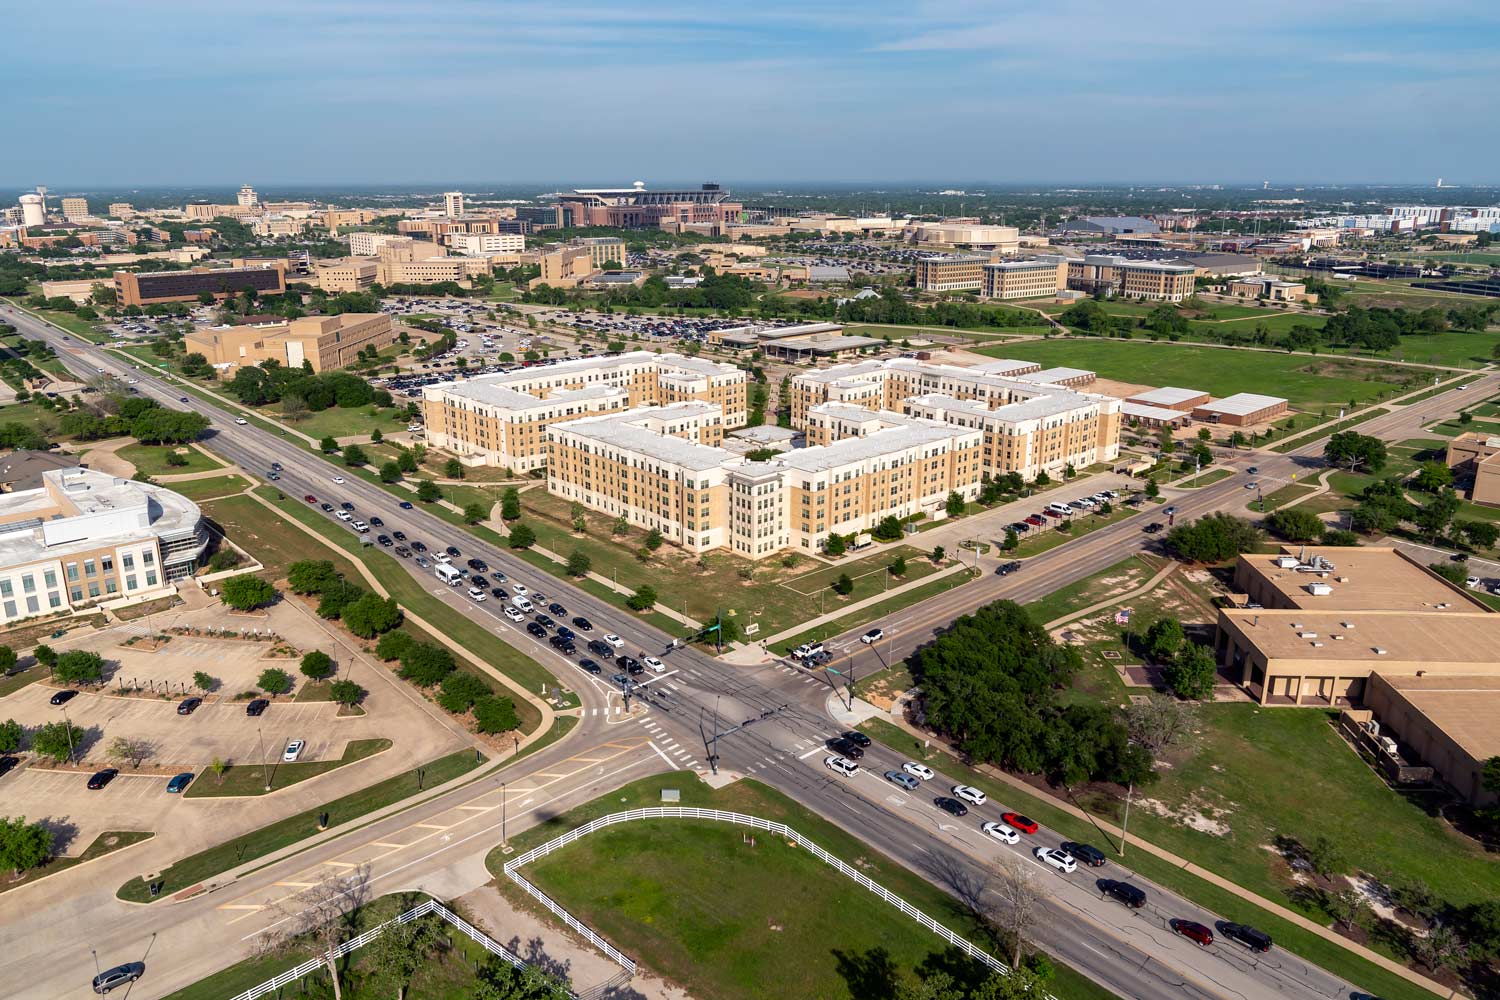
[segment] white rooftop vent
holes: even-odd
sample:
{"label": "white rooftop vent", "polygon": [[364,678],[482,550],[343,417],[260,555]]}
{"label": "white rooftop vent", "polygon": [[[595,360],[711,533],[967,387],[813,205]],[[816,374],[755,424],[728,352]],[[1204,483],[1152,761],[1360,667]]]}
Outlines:
{"label": "white rooftop vent", "polygon": [[1355,628],[1355,623],[1348,621],[1343,621],[1339,624],[1343,627],[1351,630]]}
{"label": "white rooftop vent", "polygon": [[1373,647],[1373,651],[1375,654],[1380,656],[1387,655],[1387,650],[1382,647]]}
{"label": "white rooftop vent", "polygon": [[1448,602],[1442,602],[1436,605],[1437,609],[1447,609],[1452,605]]}
{"label": "white rooftop vent", "polygon": [[1343,640],[1344,636],[1341,634],[1330,634],[1330,639],[1337,641]]}
{"label": "white rooftop vent", "polygon": [[1291,627],[1295,629],[1300,629],[1303,627],[1301,622],[1292,622]]}
{"label": "white rooftop vent", "polygon": [[1321,582],[1309,583],[1306,588],[1311,595],[1316,596],[1329,596],[1332,592],[1332,588],[1329,584]]}
{"label": "white rooftop vent", "polygon": [[1298,632],[1299,638],[1310,639],[1315,639],[1319,636],[1317,632]]}
{"label": "white rooftop vent", "polygon": [[1324,645],[1323,643],[1318,641],[1314,641],[1310,645],[1316,648]]}
{"label": "white rooftop vent", "polygon": [[1274,558],[1274,564],[1278,567],[1284,569],[1290,569],[1296,567],[1299,563],[1298,558],[1288,555],[1282,555]]}

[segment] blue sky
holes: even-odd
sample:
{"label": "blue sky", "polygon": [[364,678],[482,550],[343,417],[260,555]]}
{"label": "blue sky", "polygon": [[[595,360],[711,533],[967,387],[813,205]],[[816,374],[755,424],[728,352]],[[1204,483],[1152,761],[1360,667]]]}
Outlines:
{"label": "blue sky", "polygon": [[110,0],[49,0],[8,5],[0,90],[0,185],[284,184],[521,181],[617,182],[710,179],[745,181],[1132,182],[1492,182],[1500,179],[1500,5],[1491,0],[1053,0],[1049,3],[784,0],[607,3],[344,0]]}

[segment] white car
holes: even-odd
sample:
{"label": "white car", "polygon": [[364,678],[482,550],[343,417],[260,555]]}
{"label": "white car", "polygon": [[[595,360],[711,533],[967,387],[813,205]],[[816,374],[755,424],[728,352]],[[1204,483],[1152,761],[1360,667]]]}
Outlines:
{"label": "white car", "polygon": [[987,796],[981,789],[961,784],[953,786],[952,791],[955,796],[976,806],[983,806],[987,800]]}
{"label": "white car", "polygon": [[830,756],[825,759],[825,767],[847,777],[852,776],[858,772],[860,768],[859,764],[841,756]]}
{"label": "white car", "polygon": [[665,665],[660,659],[650,656],[645,656],[641,658],[641,662],[651,670],[656,673],[661,673],[665,671]]}
{"label": "white car", "polygon": [[529,590],[525,585],[518,583],[512,585],[512,591],[519,596],[524,596],[528,594]]}
{"label": "white car", "polygon": [[622,638],[615,634],[605,634],[602,638],[605,642],[616,648],[620,648],[624,646],[624,642]]}
{"label": "white car", "polygon": [[1035,856],[1045,864],[1050,866],[1065,874],[1075,873],[1077,866],[1076,860],[1067,852],[1057,848],[1039,847],[1034,850]]}
{"label": "white car", "polygon": [[299,739],[289,742],[284,751],[283,756],[283,762],[295,762],[299,757],[305,746],[305,742]]}
{"label": "white car", "polygon": [[234,422],[238,425],[247,425],[248,423],[247,419],[243,417],[237,417]]}
{"label": "white car", "polygon": [[346,481],[344,477],[335,475],[337,476],[332,477],[332,482],[339,485],[343,485]]}
{"label": "white car", "polygon": [[470,587],[467,592],[468,597],[475,602],[484,602],[487,598],[487,594],[482,588],[474,587]]}
{"label": "white car", "polygon": [[525,620],[524,615],[514,607],[510,605],[506,605],[503,610],[503,614],[510,620],[514,622],[521,622]]}
{"label": "white car", "polygon": [[882,629],[878,628],[872,628],[861,636],[861,642],[867,644],[873,644],[880,641],[884,638],[884,633]]}
{"label": "white car", "polygon": [[999,822],[987,822],[982,825],[982,831],[987,835],[1004,843],[1012,845],[1017,844],[1020,838],[1018,832],[1006,824]]}
{"label": "white car", "polygon": [[352,521],[352,516],[349,512],[342,510],[335,511],[335,516],[342,521],[347,522]]}
{"label": "white car", "polygon": [[935,772],[926,765],[912,761],[903,763],[902,768],[905,772],[914,776],[924,781],[930,780],[935,777]]}
{"label": "white car", "polygon": [[360,520],[355,520],[351,523],[351,527],[358,533],[368,533],[370,529],[369,525]]}
{"label": "white car", "polygon": [[1480,578],[1473,576],[1468,576],[1465,581],[1465,586],[1470,589],[1478,589],[1481,583]]}

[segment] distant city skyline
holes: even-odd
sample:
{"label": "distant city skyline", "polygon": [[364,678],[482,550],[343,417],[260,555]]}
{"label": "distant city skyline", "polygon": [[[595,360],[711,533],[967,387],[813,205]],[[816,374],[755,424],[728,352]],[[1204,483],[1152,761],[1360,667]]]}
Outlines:
{"label": "distant city skyline", "polygon": [[1171,0],[1125,7],[1102,0],[1063,0],[1039,10],[992,2],[872,0],[856,10],[834,2],[548,6],[524,3],[226,3],[211,18],[187,0],[145,0],[127,7],[80,0],[11,11],[0,123],[9,148],[0,161],[0,185],[65,187],[427,185],[426,176],[584,177],[597,184],[675,178],[790,184],[1221,184],[1359,183],[1485,185],[1499,181],[1500,136],[1487,95],[1500,91],[1500,8],[1475,0],[1439,0],[1417,7],[1378,0],[1268,1],[1245,8]]}

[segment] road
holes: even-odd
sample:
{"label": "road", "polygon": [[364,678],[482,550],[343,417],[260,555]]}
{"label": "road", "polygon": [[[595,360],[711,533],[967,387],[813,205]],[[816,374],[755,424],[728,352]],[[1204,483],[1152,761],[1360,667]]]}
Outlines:
{"label": "road", "polygon": [[[1000,817],[997,802],[956,821],[932,808],[931,795],[905,795],[878,775],[899,762],[882,747],[871,748],[863,772],[851,779],[836,778],[822,766],[821,744],[838,729],[825,708],[829,690],[825,681],[779,665],[734,666],[690,649],[668,649],[671,637],[419,509],[400,510],[395,496],[354,476],[336,487],[339,470],[319,457],[253,425],[235,425],[225,412],[152,377],[140,371],[138,390],[168,405],[205,413],[217,429],[203,444],[250,472],[263,473],[274,459],[284,466],[281,488],[289,495],[353,501],[363,516],[373,514],[429,544],[453,544],[556,600],[637,648],[663,656],[669,672],[645,685],[628,716],[617,693],[498,616],[498,601],[474,605],[408,561],[407,568],[444,599],[562,677],[584,700],[584,719],[569,739],[504,771],[391,819],[399,827],[449,809],[485,816],[499,780],[522,786],[640,730],[639,762],[607,774],[603,765],[548,794],[548,816],[656,767],[701,769],[707,762],[704,734],[716,724],[758,720],[719,744],[720,768],[761,780],[952,892],[1001,850],[1020,851],[1056,840],[1045,831],[1013,849],[980,839],[979,821]],[[32,906],[10,906],[3,925],[25,909],[27,930],[0,964],[8,981],[35,984],[37,997],[67,995],[92,963],[81,944],[62,948],[71,965],[64,968],[55,941],[88,941],[110,963],[139,956],[154,932],[171,960],[157,959],[141,995],[157,997],[248,952],[268,885],[292,881],[312,863],[404,841],[385,838],[383,823],[334,840],[207,896],[140,909],[115,902],[112,882],[79,897],[22,889]],[[1091,873],[1049,877],[1054,888],[1036,932],[1039,946],[1118,994],[1127,997],[1347,997],[1350,985],[1281,951],[1259,962],[1229,943],[1200,948],[1165,929],[1164,920],[1180,916],[1213,925],[1213,915],[1113,865],[1104,872],[1142,885],[1151,895],[1148,909],[1132,912],[1095,892]],[[1149,543],[1139,528],[1155,511],[1134,516],[1031,559],[1019,575],[983,579],[940,595],[907,612],[887,642],[858,651],[871,665],[910,652],[953,618],[1001,597],[1027,601],[1097,571]],[[453,838],[440,849],[401,861],[405,847],[373,862],[382,889],[419,884],[486,852],[500,838],[493,826],[472,818],[473,829]],[[77,340],[16,311],[6,317],[32,338],[47,338],[76,371],[128,371],[120,357]],[[1231,478],[1178,499],[1181,518],[1244,504],[1241,476]],[[1316,443],[1287,456],[1255,455],[1262,479],[1275,480],[1315,466]],[[227,902],[243,908],[245,934],[223,934],[224,922],[204,919]]]}

